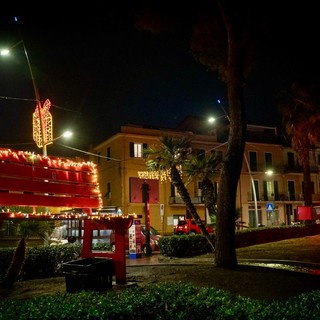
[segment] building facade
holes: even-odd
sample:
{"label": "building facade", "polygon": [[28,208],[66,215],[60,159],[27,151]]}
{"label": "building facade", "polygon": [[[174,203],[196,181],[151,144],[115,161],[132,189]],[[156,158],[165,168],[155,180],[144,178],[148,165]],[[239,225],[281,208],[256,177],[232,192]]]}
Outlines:
{"label": "building facade", "polygon": [[[204,152],[220,151],[224,153],[227,147],[227,141],[218,129],[199,132],[186,130],[192,127],[190,118],[175,130],[146,128],[138,126],[121,126],[121,131],[93,148],[92,153],[98,155],[89,159],[98,165],[99,182],[105,208],[113,207],[125,214],[136,214],[140,216],[143,224],[146,218],[146,207],[142,194],[142,184],[147,183],[149,187],[149,200],[150,224],[164,235],[173,233],[173,229],[178,220],[188,218],[188,213],[183,201],[171,184],[166,175],[151,174],[147,172],[146,161],[143,155],[143,150],[148,147],[160,147],[160,136],[185,136],[190,138],[192,142],[192,149]],[[302,189],[303,185],[303,172],[298,163],[297,156],[290,146],[286,146],[274,127],[248,126],[243,165],[237,191],[236,206],[239,213],[238,225],[240,228],[298,223],[297,208],[304,205]],[[201,195],[200,182],[196,180],[186,186],[200,217],[208,223],[212,222],[208,215]],[[320,198],[319,178],[318,174],[320,154],[320,150],[316,149],[313,153],[310,161],[313,199],[315,206]],[[214,182],[217,193],[219,188],[219,177],[218,174]]]}

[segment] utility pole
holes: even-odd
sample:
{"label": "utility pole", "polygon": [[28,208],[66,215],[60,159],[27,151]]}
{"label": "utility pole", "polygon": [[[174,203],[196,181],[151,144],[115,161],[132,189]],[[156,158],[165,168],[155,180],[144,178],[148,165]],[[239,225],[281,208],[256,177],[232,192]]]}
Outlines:
{"label": "utility pole", "polygon": [[146,232],[145,236],[146,238],[145,249],[146,247],[145,254],[147,256],[151,256],[152,252],[150,245],[150,212],[149,197],[149,193],[150,187],[149,189],[149,184],[144,181],[142,185],[142,197],[143,201],[145,204],[144,208],[145,210],[145,228]]}

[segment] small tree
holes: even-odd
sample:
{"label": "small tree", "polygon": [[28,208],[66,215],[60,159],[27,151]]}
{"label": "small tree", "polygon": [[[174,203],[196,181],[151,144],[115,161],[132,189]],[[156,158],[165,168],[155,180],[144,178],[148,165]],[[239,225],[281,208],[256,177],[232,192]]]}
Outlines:
{"label": "small tree", "polygon": [[26,220],[19,223],[18,233],[21,237],[19,241],[8,270],[5,276],[4,280],[1,284],[1,286],[6,287],[13,287],[13,286],[21,271],[25,261],[27,241],[28,237],[32,236],[36,236],[45,237],[47,233],[52,230],[52,222],[30,220]]}

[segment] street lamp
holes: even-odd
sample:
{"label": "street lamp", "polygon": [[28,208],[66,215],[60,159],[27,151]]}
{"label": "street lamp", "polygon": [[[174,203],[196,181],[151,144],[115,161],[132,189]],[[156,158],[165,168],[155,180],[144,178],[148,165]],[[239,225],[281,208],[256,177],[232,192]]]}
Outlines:
{"label": "street lamp", "polygon": [[[256,190],[253,177],[252,174],[248,160],[245,153],[243,154],[250,178],[251,184],[252,184],[254,203],[255,209],[255,213],[256,227],[258,227],[259,226],[258,211],[257,199]],[[227,118],[227,119],[230,124],[230,119],[220,100],[219,99],[217,100],[221,108],[224,113],[224,115],[217,118],[212,117],[207,120],[211,123],[212,123],[217,119],[223,117]]]}
{"label": "street lamp", "polygon": [[[49,109],[51,105],[50,101],[46,100],[42,108],[39,92],[32,69],[28,54],[23,39],[12,46],[8,49],[4,49],[0,50],[0,55],[5,56],[10,54],[10,50],[21,44],[23,47],[29,70],[33,86],[36,103],[36,110],[33,116],[33,134],[34,140],[39,148],[43,147],[43,155],[47,156],[46,147],[49,141],[53,140],[52,135],[52,118]],[[16,17],[15,19],[16,23],[17,21]]]}
{"label": "street lamp", "polygon": [[218,119],[227,117],[224,115],[221,116],[215,117],[212,116],[208,118],[208,122],[212,124],[213,123],[215,123]]}
{"label": "street lamp", "polygon": [[73,132],[69,131],[65,131],[64,133],[57,137],[51,140],[46,142],[43,146],[43,152],[44,150],[43,155],[46,156],[47,154],[47,145],[49,145],[53,143],[55,141],[62,138],[68,138],[72,136],[73,134]]}
{"label": "street lamp", "polygon": [[250,177],[253,193],[253,194],[255,209],[256,227],[258,227],[259,226],[258,213],[257,198],[255,185],[253,177],[251,171],[250,166],[248,162],[248,160],[245,153],[244,152],[244,157],[248,171]]}
{"label": "street lamp", "polygon": [[[258,211],[257,198],[255,186],[254,181],[248,160],[245,153],[244,154],[244,158],[248,171],[250,178],[251,183],[253,191],[254,204],[255,208],[255,213],[256,227],[260,226],[259,225],[258,220]],[[227,142],[222,144],[212,149],[216,149],[222,146],[223,145],[227,144]]]}

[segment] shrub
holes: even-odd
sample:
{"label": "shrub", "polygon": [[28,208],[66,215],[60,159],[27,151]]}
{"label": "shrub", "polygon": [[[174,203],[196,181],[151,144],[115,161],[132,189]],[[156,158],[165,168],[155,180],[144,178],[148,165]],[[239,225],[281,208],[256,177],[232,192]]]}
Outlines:
{"label": "shrub", "polygon": [[171,236],[161,237],[159,241],[160,253],[167,256],[182,257],[192,256],[199,255],[207,253],[210,249],[210,245],[208,243],[207,239],[202,235],[175,235]]}
{"label": "shrub", "polygon": [[280,301],[266,302],[231,294],[217,288],[200,288],[187,283],[162,283],[158,284],[151,284],[146,287],[135,287],[120,291],[111,290],[103,293],[92,292],[68,293],[37,297],[25,301],[5,300],[0,301],[0,320],[6,320],[13,319],[18,320],[22,319],[61,320],[67,319],[71,320],[82,319],[153,319],[157,320],[164,319],[245,319],[274,320],[278,319],[287,320],[295,319],[304,320],[319,320],[320,314],[318,303],[320,296],[320,290],[297,296],[286,301]]}
{"label": "shrub", "polygon": [[[315,235],[320,233],[320,225],[314,224],[309,225],[277,226],[270,227],[252,228],[241,230],[237,230],[235,234],[236,248],[239,248],[253,245],[260,244],[294,238]],[[160,252],[162,255],[176,257],[183,257],[199,255],[209,252],[211,252],[211,248],[206,239],[203,235],[175,235],[171,236],[165,236],[161,238],[159,242]],[[214,235],[212,233],[213,243],[215,242]]]}
{"label": "shrub", "polygon": [[[25,262],[21,272],[20,277],[24,279],[29,279],[49,277],[60,275],[62,274],[62,267],[64,262],[74,260],[79,258],[81,254],[81,244],[72,244],[68,244],[51,246],[40,246],[27,248]],[[15,248],[5,248],[0,250],[0,279],[2,279],[10,265]]]}

